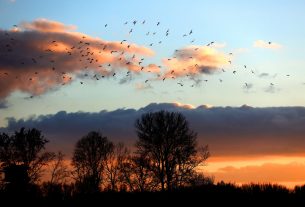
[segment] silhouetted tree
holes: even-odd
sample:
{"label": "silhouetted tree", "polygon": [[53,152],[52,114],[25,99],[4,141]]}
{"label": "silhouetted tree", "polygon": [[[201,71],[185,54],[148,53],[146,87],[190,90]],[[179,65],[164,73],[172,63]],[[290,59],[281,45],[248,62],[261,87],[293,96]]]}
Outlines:
{"label": "silhouetted tree", "polygon": [[66,183],[67,179],[69,179],[69,178],[71,174],[70,170],[69,170],[67,165],[64,161],[64,159],[65,155],[62,152],[58,151],[54,156],[54,158],[50,164],[51,177],[50,178],[50,184],[62,184]]}
{"label": "silhouetted tree", "polygon": [[43,167],[53,158],[54,154],[49,152],[45,152],[45,144],[48,143],[48,140],[44,138],[40,131],[34,128],[32,129],[25,130],[25,128],[21,128],[20,131],[16,131],[11,137],[3,132],[0,136],[0,162],[5,174],[5,180],[12,186],[17,189],[25,186],[30,183],[33,184],[39,180],[43,171]]}
{"label": "silhouetted tree", "polygon": [[196,140],[197,134],[189,129],[189,125],[182,113],[161,111],[159,112],[143,114],[141,118],[137,120],[135,125],[137,134],[139,139],[136,144],[137,149],[136,153],[150,161],[149,164],[149,169],[153,172],[155,177],[160,183],[161,190],[169,190],[178,185],[180,186],[189,180],[193,173],[195,168],[209,157],[209,155],[207,147],[203,148],[203,155],[200,159],[197,155]]}
{"label": "silhouetted tree", "polygon": [[156,188],[157,183],[150,168],[150,160],[143,156],[139,155],[135,155],[133,156],[129,156],[127,160],[123,163],[121,170],[123,177],[124,182],[128,188],[126,188],[130,191],[141,192],[150,191],[154,191]]}
{"label": "silhouetted tree", "polygon": [[122,169],[124,165],[124,164],[128,158],[129,151],[128,150],[124,145],[123,143],[119,143],[115,145],[112,151],[111,150],[108,157],[105,161],[105,176],[107,188],[108,189],[112,191],[117,191],[121,189],[119,188],[122,188],[124,178],[122,173]]}
{"label": "silhouetted tree", "polygon": [[108,141],[107,137],[102,136],[99,132],[92,131],[78,141],[75,148],[72,160],[72,164],[75,168],[76,179],[76,183],[82,192],[87,193],[92,193],[100,191],[100,185],[102,181],[103,177],[103,173],[105,168],[105,162],[113,150],[114,146],[110,141]]}

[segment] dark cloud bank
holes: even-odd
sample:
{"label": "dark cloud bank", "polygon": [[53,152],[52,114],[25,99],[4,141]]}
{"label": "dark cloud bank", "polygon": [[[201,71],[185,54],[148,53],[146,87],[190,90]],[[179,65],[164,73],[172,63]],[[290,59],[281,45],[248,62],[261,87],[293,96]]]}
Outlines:
{"label": "dark cloud bank", "polygon": [[50,140],[49,146],[54,149],[59,149],[64,151],[68,154],[72,151],[76,141],[91,130],[98,130],[114,141],[123,141],[128,144],[133,144],[136,139],[134,124],[135,120],[140,117],[143,113],[161,110],[178,111],[184,114],[188,120],[192,129],[198,133],[198,137],[199,143],[208,144],[213,156],[239,156],[262,155],[287,155],[305,152],[305,107],[279,107],[257,108],[250,107],[245,105],[240,107],[208,107],[204,105],[194,108],[177,104],[167,103],[153,103],[137,110],[133,109],[119,109],[112,111],[102,111],[93,113],[83,112],[68,113],[63,110],[55,114],[37,116],[26,119],[17,120],[13,118],[8,118],[8,126],[5,128],[1,128],[1,131],[13,132],[21,127],[35,127],[42,131],[45,136]]}

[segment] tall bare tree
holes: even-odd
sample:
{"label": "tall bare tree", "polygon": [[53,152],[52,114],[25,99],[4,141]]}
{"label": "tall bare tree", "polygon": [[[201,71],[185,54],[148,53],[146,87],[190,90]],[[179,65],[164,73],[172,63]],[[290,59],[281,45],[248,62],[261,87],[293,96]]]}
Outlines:
{"label": "tall bare tree", "polygon": [[77,184],[79,185],[82,191],[89,193],[96,192],[100,191],[100,186],[103,180],[103,174],[105,167],[105,162],[110,154],[113,150],[114,146],[108,139],[98,132],[92,131],[78,141],[75,148],[72,160],[72,164],[75,169],[75,176]]}
{"label": "tall bare tree", "polygon": [[194,173],[194,169],[201,163],[207,159],[209,155],[207,148],[204,148],[205,157],[198,158],[196,138],[197,138],[197,134],[190,129],[187,121],[181,113],[173,112],[159,111],[159,112],[143,114],[141,118],[136,121],[135,125],[138,138],[136,145],[137,151],[136,153],[142,157],[147,157],[150,161],[149,168],[153,173],[156,179],[159,181],[161,190],[171,190],[174,186],[185,184],[189,178]]}
{"label": "tall bare tree", "polygon": [[40,131],[34,128],[26,130],[25,128],[21,128],[20,131],[16,131],[12,136],[8,136],[8,135],[4,133],[0,135],[0,159],[1,165],[5,170],[8,174],[8,176],[13,175],[12,179],[20,173],[23,174],[24,178],[28,180],[29,183],[33,183],[38,182],[40,178],[43,171],[43,167],[53,158],[54,154],[49,152],[45,151],[45,146],[48,142],[48,140],[44,138]]}
{"label": "tall bare tree", "polygon": [[119,191],[122,186],[123,179],[122,170],[124,164],[128,158],[129,151],[128,150],[124,145],[123,143],[119,143],[115,145],[112,151],[110,152],[108,157],[105,161],[105,178],[107,181],[106,185],[109,190],[114,191]]}
{"label": "tall bare tree", "polygon": [[51,163],[50,166],[51,173],[50,184],[61,184],[66,183],[67,179],[69,179],[71,175],[71,173],[69,169],[67,164],[66,164],[64,159],[65,155],[60,151],[54,155],[54,158]]}
{"label": "tall bare tree", "polygon": [[148,157],[144,157],[139,155],[132,155],[134,156],[129,156],[127,160],[123,163],[121,170],[123,177],[123,183],[125,183],[129,191],[142,192],[148,191],[152,191],[156,190],[157,183],[153,174],[150,169],[150,161]]}

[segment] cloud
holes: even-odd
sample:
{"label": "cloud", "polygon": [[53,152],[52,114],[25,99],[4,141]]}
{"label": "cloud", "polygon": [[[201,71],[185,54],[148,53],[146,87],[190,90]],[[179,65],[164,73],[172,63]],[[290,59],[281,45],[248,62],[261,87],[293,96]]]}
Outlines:
{"label": "cloud", "polygon": [[136,90],[143,90],[152,89],[153,88],[150,84],[136,83],[135,86]]}
{"label": "cloud", "polygon": [[[124,41],[107,41],[99,38],[95,38],[75,31],[76,27],[45,19],[38,19],[32,22],[23,22],[18,26],[10,30],[0,30],[0,89],[0,99],[4,99],[12,93],[16,91],[20,91],[36,95],[42,94],[60,87],[75,81],[77,77],[83,77],[78,74],[86,74],[93,73],[91,78],[97,80],[106,77],[111,77],[115,71],[126,69],[134,73],[138,73],[144,68],[146,72],[146,66],[142,66],[139,63],[141,57],[155,55],[151,49]],[[149,69],[153,66],[147,66]],[[152,73],[157,72],[154,69]],[[87,78],[90,76],[82,76]]]}
{"label": "cloud", "polygon": [[268,73],[263,72],[263,73],[258,74],[258,77],[261,78],[274,78],[278,75],[276,74],[274,74],[272,75]]}
{"label": "cloud", "polygon": [[246,183],[250,181],[256,183],[271,183],[269,182],[275,183],[298,182],[304,182],[305,178],[305,163],[292,162],[284,164],[272,163],[265,163],[261,165],[252,165],[240,167],[228,166],[219,169],[215,172],[211,173],[219,180],[222,180],[227,182]]}
{"label": "cloud", "polygon": [[272,49],[278,49],[282,48],[282,45],[278,43],[272,42],[267,42],[263,40],[257,40],[253,43],[253,47],[259,48]]}
{"label": "cloud", "polygon": [[52,32],[63,32],[72,31],[76,29],[76,26],[70,25],[71,26],[67,26],[62,23],[45,19],[41,18],[43,19],[38,19],[32,22],[24,22],[20,24],[21,28],[26,29],[24,30],[43,32],[47,32],[45,33]]}
{"label": "cloud", "polygon": [[201,74],[210,74],[212,73],[221,67],[227,65],[229,60],[229,56],[216,50],[215,48],[206,46],[198,46],[192,45],[194,46],[189,46],[175,51],[175,52],[172,58],[164,59],[163,60],[164,65],[166,66],[167,70],[164,77],[168,78],[170,77],[174,77],[195,76]]}
{"label": "cloud", "polygon": [[22,127],[34,127],[40,129],[47,138],[51,141],[49,145],[54,148],[60,148],[68,154],[72,152],[75,142],[91,130],[99,130],[112,140],[123,141],[130,145],[134,144],[136,137],[134,126],[135,120],[145,113],[163,110],[183,112],[190,124],[191,129],[198,133],[198,142],[209,145],[213,157],[227,156],[278,155],[284,155],[304,152],[305,146],[305,107],[279,107],[255,108],[246,105],[239,107],[214,107],[207,105],[203,105],[196,107],[190,105],[178,103],[152,103],[140,109],[119,109],[112,111],[102,111],[93,113],[85,112],[79,112],[69,113],[62,111],[55,114],[35,116],[25,119],[20,119],[8,118],[8,126],[0,130],[12,132]]}
{"label": "cloud", "polygon": [[7,101],[3,100],[0,100],[0,110],[3,109],[8,108],[8,104]]}
{"label": "cloud", "polygon": [[252,88],[253,90],[254,84],[250,83],[245,83],[242,88],[243,88],[244,92],[250,92],[251,90]]}
{"label": "cloud", "polygon": [[264,88],[264,91],[267,93],[275,93],[280,91],[281,89],[273,85],[269,85],[268,87]]}

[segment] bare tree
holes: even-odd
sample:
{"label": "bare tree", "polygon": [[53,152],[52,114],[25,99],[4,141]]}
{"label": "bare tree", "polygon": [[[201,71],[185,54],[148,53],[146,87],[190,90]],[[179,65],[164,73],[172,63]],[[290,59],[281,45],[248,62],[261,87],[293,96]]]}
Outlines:
{"label": "bare tree", "polygon": [[105,162],[108,158],[109,154],[113,151],[114,146],[108,139],[98,132],[92,131],[78,141],[75,148],[73,156],[72,163],[75,169],[75,178],[77,183],[80,187],[82,191],[90,193],[94,192],[98,192],[100,189],[100,185],[103,179],[103,174],[105,167]]}
{"label": "bare tree", "polygon": [[149,158],[149,168],[153,173],[155,177],[159,182],[161,190],[170,190],[177,185],[181,185],[187,181],[190,176],[194,173],[194,169],[201,163],[207,159],[209,155],[207,148],[203,148],[206,156],[199,159],[198,157],[196,140],[197,134],[189,129],[189,125],[182,113],[161,111],[159,112],[143,114],[141,118],[137,120],[135,125],[137,134],[139,139],[136,144],[138,156]]}
{"label": "bare tree", "polygon": [[[43,167],[53,158],[54,154],[49,152],[45,152],[45,144],[48,143],[48,140],[44,138],[40,131],[34,128],[32,129],[25,130],[25,128],[21,128],[20,131],[16,131],[11,137],[6,134],[1,134],[0,139],[0,159],[1,165],[5,170],[9,174],[18,176],[19,171],[29,183],[33,183],[38,182],[40,178],[43,171]],[[10,175],[7,176],[10,177]]]}
{"label": "bare tree", "polygon": [[150,169],[150,164],[149,166],[150,160],[146,157],[141,156],[137,155],[133,155],[135,156],[129,156],[127,160],[123,164],[121,171],[124,179],[124,183],[128,186],[128,190],[131,191],[141,192],[148,191],[152,191],[156,189],[157,182],[154,178],[153,174]]}
{"label": "bare tree", "polygon": [[68,168],[67,164],[65,164],[64,159],[65,155],[61,152],[60,151],[56,153],[52,162],[50,165],[51,173],[50,184],[61,184],[66,183],[67,179],[71,178],[70,177],[71,172],[70,171]]}
{"label": "bare tree", "polygon": [[129,153],[128,149],[125,147],[123,143],[119,143],[115,145],[113,149],[109,154],[106,160],[105,161],[105,177],[107,181],[108,187],[106,187],[112,191],[118,191],[122,185],[123,179],[122,171],[123,163],[125,163]]}

